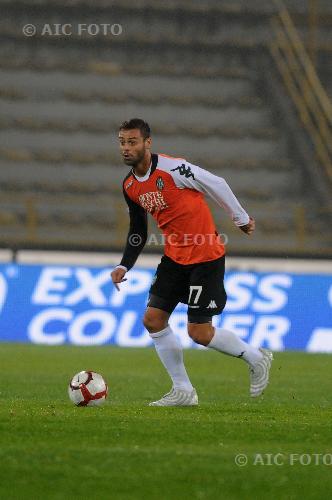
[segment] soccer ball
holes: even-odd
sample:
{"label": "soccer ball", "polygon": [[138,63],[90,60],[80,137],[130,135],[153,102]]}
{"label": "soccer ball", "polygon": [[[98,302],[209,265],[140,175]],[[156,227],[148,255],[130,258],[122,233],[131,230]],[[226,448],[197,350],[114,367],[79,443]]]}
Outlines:
{"label": "soccer ball", "polygon": [[70,382],[68,388],[68,394],[71,401],[77,406],[94,406],[103,404],[108,394],[108,388],[107,384],[101,375],[92,371],[81,371],[75,375]]}

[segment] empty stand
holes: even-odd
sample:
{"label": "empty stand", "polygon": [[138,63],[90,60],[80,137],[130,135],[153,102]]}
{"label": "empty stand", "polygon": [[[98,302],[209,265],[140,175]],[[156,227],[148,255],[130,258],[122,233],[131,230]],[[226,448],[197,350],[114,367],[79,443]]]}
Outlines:
{"label": "empty stand", "polygon": [[[129,169],[120,162],[117,141],[118,126],[125,119],[139,115],[149,121],[153,132],[154,151],[183,156],[225,178],[249,212],[257,218],[257,235],[254,240],[246,237],[232,226],[223,212],[211,204],[220,231],[227,233],[231,252],[277,252],[282,249],[292,252],[322,252],[330,246],[324,232],[324,215],[314,194],[309,193],[302,171],[281,120],[265,89],[264,71],[268,71],[260,56],[269,37],[269,18],[273,8],[260,1],[217,2],[207,0],[198,2],[113,2],[71,1],[70,5],[60,0],[15,2],[0,0],[6,22],[0,50],[0,215],[1,239],[4,244],[115,249],[122,250],[127,224],[127,214],[121,191],[121,181]],[[106,19],[123,24],[124,32],[120,37],[23,37],[21,27],[30,21],[40,26],[45,22],[73,22],[78,8],[81,13],[81,23],[102,23]],[[302,2],[293,1],[288,3],[298,17],[303,15]],[[327,15],[331,6],[326,2]],[[151,231],[157,230],[152,222]]]}

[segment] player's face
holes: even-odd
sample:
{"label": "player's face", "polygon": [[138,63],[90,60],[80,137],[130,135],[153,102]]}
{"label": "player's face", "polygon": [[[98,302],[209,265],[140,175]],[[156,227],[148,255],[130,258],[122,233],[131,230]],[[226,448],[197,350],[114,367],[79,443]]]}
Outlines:
{"label": "player's face", "polygon": [[151,142],[151,138],[144,139],[139,129],[134,129],[132,130],[121,130],[119,133],[119,141],[121,154],[123,158],[125,164],[130,166],[134,166],[141,162],[144,158],[147,152],[150,148]]}

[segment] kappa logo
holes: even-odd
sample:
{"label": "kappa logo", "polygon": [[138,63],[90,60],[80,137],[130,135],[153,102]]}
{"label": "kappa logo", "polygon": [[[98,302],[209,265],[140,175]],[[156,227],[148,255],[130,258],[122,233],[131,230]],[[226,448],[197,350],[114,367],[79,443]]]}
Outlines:
{"label": "kappa logo", "polygon": [[157,275],[155,274],[151,282],[151,286],[154,285],[157,279]]}
{"label": "kappa logo", "polygon": [[156,181],[156,184],[157,188],[161,191],[164,187],[164,182],[162,178],[162,177],[159,176]]}
{"label": "kappa logo", "polygon": [[133,184],[133,180],[131,180],[125,187],[126,190],[130,188],[129,187]]}
{"label": "kappa logo", "polygon": [[187,178],[188,178],[192,177],[195,181],[195,178],[190,166],[186,166],[184,163],[180,165],[173,169],[170,170],[173,171],[179,170],[180,175],[183,176],[183,175]]}
{"label": "kappa logo", "polygon": [[209,306],[208,304],[207,308],[217,308],[217,306],[214,300],[211,300]]}

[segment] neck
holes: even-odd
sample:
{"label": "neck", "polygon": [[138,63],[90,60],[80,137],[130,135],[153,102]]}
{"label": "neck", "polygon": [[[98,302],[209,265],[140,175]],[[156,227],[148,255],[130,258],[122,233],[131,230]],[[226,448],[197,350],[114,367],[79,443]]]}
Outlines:
{"label": "neck", "polygon": [[133,170],[135,175],[137,175],[139,177],[144,177],[145,173],[146,174],[150,167],[151,163],[151,155],[150,151],[148,151],[141,162],[134,166]]}

